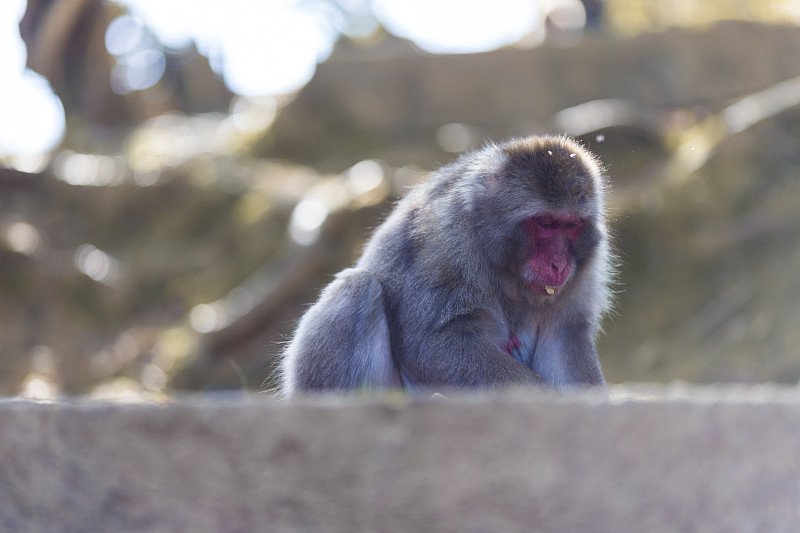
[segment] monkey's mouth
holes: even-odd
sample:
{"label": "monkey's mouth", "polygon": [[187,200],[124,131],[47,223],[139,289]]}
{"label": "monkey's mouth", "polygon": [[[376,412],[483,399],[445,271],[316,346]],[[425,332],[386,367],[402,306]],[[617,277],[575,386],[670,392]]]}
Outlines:
{"label": "monkey's mouth", "polygon": [[544,296],[555,296],[562,288],[563,284],[559,285],[552,285],[548,284],[534,283],[534,288],[538,293]]}
{"label": "monkey's mouth", "polygon": [[545,297],[552,297],[558,294],[562,289],[566,282],[565,283],[557,284],[551,282],[552,284],[542,282],[541,280],[533,279],[529,279],[529,286],[533,292]]}
{"label": "monkey's mouth", "polygon": [[552,261],[543,261],[535,259],[525,264],[524,277],[531,288],[538,294],[551,297],[557,295],[568,282],[571,277],[572,271],[572,265],[571,261],[567,259],[557,264]]}
{"label": "monkey's mouth", "polygon": [[566,276],[555,278],[551,276],[548,277],[536,275],[536,273],[529,271],[526,276],[529,286],[534,292],[546,297],[551,297],[558,294],[568,282],[571,277],[568,272]]}

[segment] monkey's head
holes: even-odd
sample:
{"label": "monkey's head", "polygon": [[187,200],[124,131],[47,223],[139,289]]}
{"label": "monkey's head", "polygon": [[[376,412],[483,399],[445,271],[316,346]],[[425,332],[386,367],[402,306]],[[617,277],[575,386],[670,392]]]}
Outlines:
{"label": "monkey's head", "polygon": [[594,256],[605,234],[604,209],[603,205],[604,185],[602,172],[595,158],[575,141],[565,137],[534,137],[509,142],[499,146],[499,167],[489,180],[488,188],[496,208],[495,215],[505,220],[503,225],[512,237],[504,241],[510,244],[507,259],[512,262],[511,267],[534,293],[546,298],[556,295],[581,273],[585,266]]}

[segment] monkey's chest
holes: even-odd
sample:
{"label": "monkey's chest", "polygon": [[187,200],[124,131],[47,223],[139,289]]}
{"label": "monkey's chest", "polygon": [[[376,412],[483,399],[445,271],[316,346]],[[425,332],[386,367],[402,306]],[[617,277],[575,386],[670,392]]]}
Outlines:
{"label": "monkey's chest", "polygon": [[503,351],[527,366],[531,368],[533,358],[536,348],[538,336],[537,330],[535,328],[530,331],[511,331],[507,341],[499,346]]}

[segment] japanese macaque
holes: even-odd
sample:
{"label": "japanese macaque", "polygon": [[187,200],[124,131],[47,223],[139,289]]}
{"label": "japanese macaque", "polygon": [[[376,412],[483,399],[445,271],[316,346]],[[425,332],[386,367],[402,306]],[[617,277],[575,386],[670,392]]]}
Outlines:
{"label": "japanese macaque", "polygon": [[280,369],[283,394],[398,388],[426,394],[456,389],[497,388],[530,384],[561,390],[606,386],[594,344],[602,316],[609,308],[612,265],[604,203],[606,180],[597,159],[574,140],[561,136],[524,138],[486,147],[465,155],[440,170],[406,196],[373,235],[356,265],[339,273],[303,317],[284,354]]}

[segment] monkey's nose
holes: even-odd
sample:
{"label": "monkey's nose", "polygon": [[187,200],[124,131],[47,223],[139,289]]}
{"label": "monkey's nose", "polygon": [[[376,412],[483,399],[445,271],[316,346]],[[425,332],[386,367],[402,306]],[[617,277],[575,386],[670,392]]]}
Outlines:
{"label": "monkey's nose", "polygon": [[551,258],[551,266],[556,274],[560,275],[564,270],[567,264],[567,258],[562,256]]}

